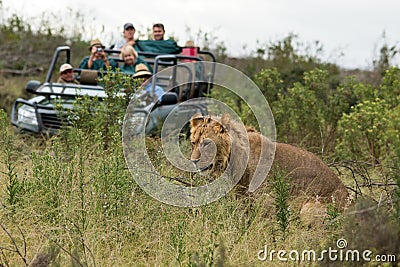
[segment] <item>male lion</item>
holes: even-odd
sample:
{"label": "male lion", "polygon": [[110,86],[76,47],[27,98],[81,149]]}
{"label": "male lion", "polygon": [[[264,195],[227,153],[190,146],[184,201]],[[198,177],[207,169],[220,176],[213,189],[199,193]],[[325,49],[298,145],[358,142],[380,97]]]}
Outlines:
{"label": "male lion", "polygon": [[[200,171],[208,171],[210,176],[217,178],[228,169],[227,174],[238,180],[238,185],[250,190],[253,177],[256,173],[259,162],[263,164],[270,164],[271,170],[265,180],[271,179],[279,172],[284,173],[290,180],[292,195],[302,195],[312,199],[317,198],[324,202],[330,202],[333,198],[338,206],[344,208],[348,195],[346,188],[338,177],[323,161],[313,154],[300,148],[287,144],[281,143],[274,143],[266,137],[252,128],[246,127],[231,119],[229,115],[225,113],[222,117],[206,116],[197,113],[190,119],[191,133],[190,138],[192,146],[191,160]],[[268,159],[260,159],[262,148],[266,153]],[[262,173],[262,180],[268,174]],[[240,177],[235,177],[238,172]],[[275,156],[273,149],[275,144]]]}

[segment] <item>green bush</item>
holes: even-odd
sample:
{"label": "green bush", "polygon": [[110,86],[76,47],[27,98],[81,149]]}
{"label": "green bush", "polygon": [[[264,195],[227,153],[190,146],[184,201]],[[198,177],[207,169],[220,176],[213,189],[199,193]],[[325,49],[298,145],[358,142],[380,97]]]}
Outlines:
{"label": "green bush", "polygon": [[262,70],[254,76],[254,81],[260,89],[268,102],[271,103],[278,100],[281,95],[287,92],[280,74],[277,68],[267,68]]}
{"label": "green bush", "polygon": [[338,125],[339,136],[338,137],[337,152],[344,157],[359,160],[364,160],[373,164],[380,163],[396,155],[392,152],[397,149],[399,125],[398,113],[399,105],[399,94],[400,90],[399,69],[392,68],[386,71],[386,75],[383,78],[382,84],[377,87],[361,84],[357,84],[354,88],[358,104],[351,106],[349,112],[343,114]]}
{"label": "green bush", "polygon": [[367,161],[373,164],[380,162],[383,148],[385,144],[384,139],[384,135],[387,129],[389,109],[386,101],[378,98],[373,101],[366,100],[356,105],[349,114],[344,114],[339,123],[339,127],[340,141],[337,146],[337,152],[346,158],[349,158],[362,161]]}
{"label": "green bush", "polygon": [[305,73],[303,83],[295,83],[293,87],[288,89],[287,94],[280,94],[277,101],[271,103],[272,110],[274,115],[276,124],[278,139],[285,142],[302,144],[311,147],[323,147],[325,135],[329,128],[328,122],[326,119],[326,114],[329,114],[329,105],[327,102],[329,92],[326,81],[327,72],[323,70],[316,70]]}

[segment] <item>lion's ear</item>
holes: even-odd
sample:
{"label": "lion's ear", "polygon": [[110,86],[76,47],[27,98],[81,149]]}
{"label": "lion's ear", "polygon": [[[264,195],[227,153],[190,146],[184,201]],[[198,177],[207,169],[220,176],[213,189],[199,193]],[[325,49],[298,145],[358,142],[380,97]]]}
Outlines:
{"label": "lion's ear", "polygon": [[224,113],[221,118],[221,123],[224,125],[228,125],[231,119],[230,115],[228,113]]}
{"label": "lion's ear", "polygon": [[190,121],[190,125],[191,127],[195,127],[199,125],[199,124],[203,122],[204,118],[202,114],[198,113],[194,115],[193,115]]}

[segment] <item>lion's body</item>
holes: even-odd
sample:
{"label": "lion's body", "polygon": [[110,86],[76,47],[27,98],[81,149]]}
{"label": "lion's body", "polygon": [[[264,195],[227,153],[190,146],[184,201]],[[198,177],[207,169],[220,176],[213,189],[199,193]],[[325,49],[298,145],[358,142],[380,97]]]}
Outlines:
{"label": "lion's body", "polygon": [[[274,143],[258,132],[251,128],[244,128],[238,123],[232,120],[228,116],[220,118],[218,117],[203,117],[196,114],[191,121],[191,139],[193,146],[191,158],[197,165],[200,169],[209,171],[210,175],[216,177],[220,175],[228,168],[232,170],[230,174],[242,173],[238,184],[245,188],[249,188],[260,160],[260,155],[266,155],[269,157],[274,157],[270,171],[265,180],[273,179],[277,172],[284,172],[290,181],[292,194],[305,196],[309,198],[319,198],[321,201],[328,202],[335,199],[340,206],[344,207],[348,194],[346,188],[338,177],[323,161],[313,154],[305,150],[288,144],[280,143]],[[248,154],[248,160],[243,174],[243,169],[234,169],[247,159]],[[275,144],[275,155],[273,155],[273,148]],[[231,143],[229,135],[232,139]],[[262,154],[263,150],[266,154]],[[209,145],[212,143],[216,145]]]}
{"label": "lion's body", "polygon": [[[315,198],[319,197],[321,201],[329,202],[333,199],[344,206],[348,197],[348,192],[341,180],[338,177],[322,160],[310,152],[292,145],[281,143],[276,143],[275,155],[271,170],[268,177],[274,176],[278,171],[283,171],[288,178],[290,178],[291,184],[291,193],[294,195],[302,195]],[[251,154],[250,158],[255,158],[254,160],[250,160],[248,168],[251,170],[255,167],[251,165],[260,158],[260,139],[263,145],[271,145],[269,139],[259,133],[254,132],[250,132],[249,137]],[[247,179],[246,183],[250,182]]]}

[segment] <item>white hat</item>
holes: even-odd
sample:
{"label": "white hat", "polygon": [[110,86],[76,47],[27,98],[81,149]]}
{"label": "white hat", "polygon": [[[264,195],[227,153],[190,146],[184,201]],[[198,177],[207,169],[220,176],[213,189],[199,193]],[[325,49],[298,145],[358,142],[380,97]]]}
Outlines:
{"label": "white hat", "polygon": [[66,63],[62,65],[61,65],[60,69],[60,73],[64,72],[66,70],[73,69],[73,68],[70,64]]}

